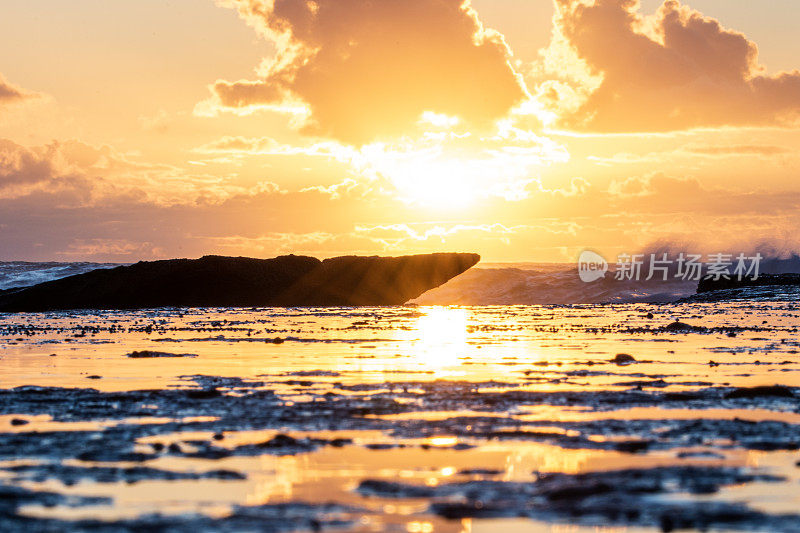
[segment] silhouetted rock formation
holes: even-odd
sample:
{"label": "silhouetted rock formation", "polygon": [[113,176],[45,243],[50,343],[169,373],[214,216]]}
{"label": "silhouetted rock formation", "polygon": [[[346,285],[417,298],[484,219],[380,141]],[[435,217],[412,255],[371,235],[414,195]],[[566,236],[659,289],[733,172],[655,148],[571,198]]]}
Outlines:
{"label": "silhouetted rock formation", "polygon": [[800,300],[800,274],[762,274],[756,279],[749,277],[740,280],[735,278],[715,280],[711,279],[704,279],[699,282],[696,294],[681,300],[677,303],[710,303],[735,300],[760,301],[777,300]]}
{"label": "silhouetted rock formation", "polygon": [[698,294],[714,291],[750,287],[779,286],[800,286],[800,274],[761,274],[755,280],[751,277],[744,277],[741,280],[733,276],[729,279],[723,278],[716,280],[709,278],[700,280],[697,290]]}
{"label": "silhouetted rock formation", "polygon": [[400,257],[338,257],[322,261],[311,257],[289,255],[266,260],[238,257],[206,256],[197,260],[179,259],[140,263],[104,270],[97,270],[24,288],[0,291],[0,311],[12,312],[64,310],[69,309],[123,309],[169,307],[239,307],[272,306],[295,307],[320,306],[369,306],[400,305],[445,282],[475,265],[481,258],[476,254],[443,253]]}

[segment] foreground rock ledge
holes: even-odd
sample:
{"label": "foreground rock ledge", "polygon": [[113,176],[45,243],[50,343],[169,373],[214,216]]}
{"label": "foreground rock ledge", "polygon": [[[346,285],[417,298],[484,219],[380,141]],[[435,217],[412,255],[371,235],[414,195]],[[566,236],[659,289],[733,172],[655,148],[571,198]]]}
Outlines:
{"label": "foreground rock ledge", "polygon": [[480,260],[480,255],[467,253],[438,253],[434,254],[394,257],[369,257],[349,256],[320,260],[312,257],[289,255],[266,260],[240,257],[206,256],[200,259],[178,259],[139,263],[105,270],[99,270],[22,288],[0,291],[0,312],[31,312],[76,309],[126,309],[168,307],[242,307],[375,306],[400,305],[468,270]]}
{"label": "foreground rock ledge", "polygon": [[713,303],[738,300],[760,301],[773,300],[800,300],[800,274],[794,273],[785,273],[783,274],[761,274],[757,278],[749,277],[738,279],[736,277],[722,278],[718,280],[706,278],[699,281],[696,294],[680,300],[676,303]]}

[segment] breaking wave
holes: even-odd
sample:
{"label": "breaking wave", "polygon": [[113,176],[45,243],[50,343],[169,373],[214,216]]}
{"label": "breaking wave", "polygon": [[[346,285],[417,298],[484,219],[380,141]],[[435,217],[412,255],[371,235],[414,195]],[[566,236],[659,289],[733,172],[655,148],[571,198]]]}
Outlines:
{"label": "breaking wave", "polygon": [[[615,279],[613,267],[604,278],[588,283],[581,281],[576,264],[532,263],[522,263],[511,265],[479,265],[439,287],[424,294],[413,302],[422,305],[556,305],[614,303],[661,303],[672,302],[696,293],[698,281],[686,280],[672,276],[666,281],[657,277],[653,280],[637,279],[620,281]],[[800,272],[800,255],[793,253],[782,253],[773,255],[765,255],[758,268],[761,273],[779,274]],[[674,276],[674,268],[669,272]]]}
{"label": "breaking wave", "polygon": [[121,265],[110,263],[73,262],[34,262],[14,261],[12,262],[0,262],[0,290],[27,286],[87,272],[100,268],[110,268]]}
{"label": "breaking wave", "polygon": [[617,281],[610,272],[605,278],[589,283],[581,282],[576,265],[558,264],[540,264],[509,268],[474,268],[438,288],[424,294],[413,302],[422,305],[560,305],[598,303],[670,302],[694,294],[698,282],[678,279],[669,281],[655,280],[633,280]]}

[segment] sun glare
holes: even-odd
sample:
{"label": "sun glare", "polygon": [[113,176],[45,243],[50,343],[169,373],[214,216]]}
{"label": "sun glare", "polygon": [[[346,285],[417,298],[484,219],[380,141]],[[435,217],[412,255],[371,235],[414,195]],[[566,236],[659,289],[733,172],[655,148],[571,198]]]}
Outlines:
{"label": "sun glare", "polygon": [[426,310],[425,314],[418,319],[415,327],[414,334],[418,338],[417,349],[419,358],[427,365],[442,367],[458,364],[460,355],[462,356],[467,343],[467,312],[463,309],[440,307],[434,307]]}
{"label": "sun glare", "polygon": [[394,183],[401,198],[406,201],[419,206],[443,209],[462,209],[472,206],[479,199],[480,191],[471,185],[465,178],[469,172],[469,162],[457,159],[441,158],[433,161],[418,161],[410,160],[403,166],[396,169]]}

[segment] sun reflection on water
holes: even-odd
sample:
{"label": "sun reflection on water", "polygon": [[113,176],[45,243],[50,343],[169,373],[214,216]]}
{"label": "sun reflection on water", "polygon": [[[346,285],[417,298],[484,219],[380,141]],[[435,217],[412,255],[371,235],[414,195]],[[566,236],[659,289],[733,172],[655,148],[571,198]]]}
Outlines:
{"label": "sun reflection on water", "polygon": [[459,364],[459,357],[463,355],[467,344],[467,332],[468,314],[466,309],[441,307],[432,307],[425,310],[425,314],[419,317],[414,326],[413,334],[418,340],[414,345],[418,359],[427,366],[435,367],[440,369]]}

